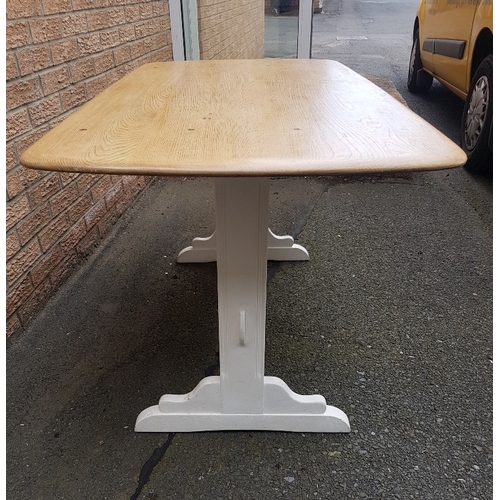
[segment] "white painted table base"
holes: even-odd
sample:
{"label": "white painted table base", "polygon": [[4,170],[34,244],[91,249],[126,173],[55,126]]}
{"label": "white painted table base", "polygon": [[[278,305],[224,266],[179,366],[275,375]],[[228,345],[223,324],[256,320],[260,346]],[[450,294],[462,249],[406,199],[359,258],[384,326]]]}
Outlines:
{"label": "white painted table base", "polygon": [[[268,228],[267,243],[268,247],[267,259],[271,261],[309,261],[309,255],[306,249],[302,246],[295,243],[292,236],[277,236]],[[192,244],[180,251],[176,261],[179,263],[192,263],[217,262],[216,230],[212,235],[206,238],[197,237],[192,240]]]}
{"label": "white painted table base", "polygon": [[216,178],[216,219],[217,237],[208,238],[209,248],[216,240],[216,255],[209,260],[217,260],[220,358],[220,376],[205,377],[189,394],[162,396],[158,405],[147,408],[138,416],[135,430],[141,432],[183,432],[221,430],[263,430],[309,432],[350,432],[349,420],[342,410],[326,404],[324,397],[319,395],[297,395],[279,378],[264,375],[267,264],[269,240],[273,240],[268,224],[269,178]]}

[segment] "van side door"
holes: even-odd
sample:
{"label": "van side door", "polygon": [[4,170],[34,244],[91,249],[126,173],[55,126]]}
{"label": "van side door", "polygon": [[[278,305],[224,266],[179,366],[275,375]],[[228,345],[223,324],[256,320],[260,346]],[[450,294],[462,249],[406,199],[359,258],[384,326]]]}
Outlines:
{"label": "van side door", "polygon": [[470,39],[474,17],[479,0],[437,0],[436,11],[434,15],[433,30],[432,35],[422,41],[422,51],[432,55],[432,66],[435,76],[461,91],[466,91],[467,71]]}

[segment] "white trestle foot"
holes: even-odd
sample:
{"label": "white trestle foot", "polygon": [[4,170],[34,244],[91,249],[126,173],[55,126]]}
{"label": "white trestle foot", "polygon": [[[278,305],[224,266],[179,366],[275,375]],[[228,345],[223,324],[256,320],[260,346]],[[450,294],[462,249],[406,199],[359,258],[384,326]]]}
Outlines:
{"label": "white trestle foot", "polygon": [[[308,251],[302,246],[295,243],[292,236],[277,236],[268,228],[267,242],[268,246],[267,259],[273,261],[309,261],[309,256]],[[212,235],[206,238],[197,237],[192,240],[192,244],[179,252],[177,259],[177,263],[192,263],[215,262],[217,261],[216,249],[217,245],[216,238],[216,231]]]}
{"label": "white trestle foot", "polygon": [[265,375],[264,380],[263,401],[259,413],[235,413],[233,408],[228,414],[224,410],[220,395],[220,376],[211,376],[203,379],[192,392],[182,395],[163,395],[158,405],[147,408],[138,415],[135,430],[139,432],[181,432],[231,430],[257,430],[303,432],[319,432],[338,433],[351,431],[348,419],[343,411],[335,407],[326,405],[325,399],[319,395],[304,396],[294,393],[282,379]]}

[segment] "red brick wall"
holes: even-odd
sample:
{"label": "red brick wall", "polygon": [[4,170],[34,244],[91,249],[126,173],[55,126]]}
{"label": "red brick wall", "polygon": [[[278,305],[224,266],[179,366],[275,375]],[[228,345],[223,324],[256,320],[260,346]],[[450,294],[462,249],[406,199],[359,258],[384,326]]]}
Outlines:
{"label": "red brick wall", "polygon": [[171,40],[167,0],[7,0],[6,53],[6,140],[6,177],[7,199],[6,218],[7,336],[22,330],[41,306],[83,256],[87,255],[148,182],[146,177],[79,174],[34,171],[19,166],[19,155],[33,142],[74,110],[131,70],[147,62],[171,60]]}

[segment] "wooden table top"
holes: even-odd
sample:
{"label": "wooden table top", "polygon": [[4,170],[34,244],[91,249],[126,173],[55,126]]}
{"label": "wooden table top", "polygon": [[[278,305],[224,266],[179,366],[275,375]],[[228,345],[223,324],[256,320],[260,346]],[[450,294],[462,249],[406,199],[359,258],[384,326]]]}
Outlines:
{"label": "wooden table top", "polygon": [[151,175],[246,176],[315,175],[438,169],[459,166],[465,163],[466,157],[462,150],[424,120],[375,85],[338,62],[328,60],[276,59],[222,60],[152,63],[136,69],[87,103],[30,147],[21,157],[22,166],[39,169],[99,173]]}

